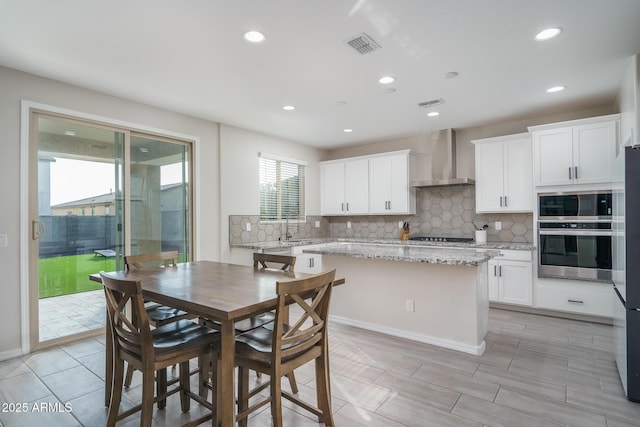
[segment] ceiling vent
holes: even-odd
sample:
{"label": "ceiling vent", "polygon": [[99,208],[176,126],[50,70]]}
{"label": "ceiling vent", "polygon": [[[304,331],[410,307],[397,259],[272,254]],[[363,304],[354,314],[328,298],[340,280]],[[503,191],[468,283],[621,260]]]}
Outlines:
{"label": "ceiling vent", "polygon": [[377,50],[380,49],[380,45],[375,42],[370,36],[365,33],[361,33],[347,40],[346,39],[346,43],[362,55],[372,53]]}
{"label": "ceiling vent", "polygon": [[429,108],[440,105],[444,104],[444,100],[441,98],[438,99],[421,102],[418,105],[419,107],[424,108]]}

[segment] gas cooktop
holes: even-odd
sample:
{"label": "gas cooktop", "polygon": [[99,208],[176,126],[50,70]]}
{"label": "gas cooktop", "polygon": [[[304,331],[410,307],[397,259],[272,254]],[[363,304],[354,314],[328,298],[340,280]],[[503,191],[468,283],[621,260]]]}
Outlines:
{"label": "gas cooktop", "polygon": [[411,238],[408,240],[423,241],[443,242],[462,243],[469,243],[474,241],[474,238],[452,237],[447,237],[425,236],[416,236]]}

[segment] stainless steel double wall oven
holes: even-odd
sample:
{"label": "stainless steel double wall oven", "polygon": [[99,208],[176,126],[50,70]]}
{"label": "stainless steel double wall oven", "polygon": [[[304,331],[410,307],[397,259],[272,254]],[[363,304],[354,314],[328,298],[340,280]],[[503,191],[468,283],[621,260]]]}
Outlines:
{"label": "stainless steel double wall oven", "polygon": [[538,265],[538,276],[610,282],[611,278],[612,258],[612,191],[594,192],[544,193],[538,194],[538,244],[539,248]]}

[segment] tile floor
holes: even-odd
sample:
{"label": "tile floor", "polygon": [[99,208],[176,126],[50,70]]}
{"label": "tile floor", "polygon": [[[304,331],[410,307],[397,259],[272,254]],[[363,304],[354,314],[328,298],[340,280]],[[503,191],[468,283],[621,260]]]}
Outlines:
{"label": "tile floor", "polygon": [[[618,427],[640,426],[640,405],[626,401],[610,350],[612,344],[610,326],[495,309],[491,309],[487,351],[479,357],[340,325],[331,327],[331,353],[333,408],[337,426],[565,426],[595,426]],[[106,411],[103,405],[104,339],[87,339],[76,343],[6,361],[0,363],[0,400],[1,404],[26,403],[27,413],[0,408],[0,424],[4,426],[104,426]],[[173,427],[201,415],[203,410],[194,404],[188,414],[180,414],[178,397],[172,395],[165,410],[154,412],[155,425]],[[285,401],[285,426],[318,426],[314,419]],[[314,399],[313,366],[306,366],[296,372],[301,396]],[[130,390],[125,393],[127,406],[140,399],[139,375]],[[265,409],[251,419],[251,426],[270,426],[270,413]],[[139,421],[135,418],[121,425],[134,426]],[[65,413],[64,404],[71,410]]]}

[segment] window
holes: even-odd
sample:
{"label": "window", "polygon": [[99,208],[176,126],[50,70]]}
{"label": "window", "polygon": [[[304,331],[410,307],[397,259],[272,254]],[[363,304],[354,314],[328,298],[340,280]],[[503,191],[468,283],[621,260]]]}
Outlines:
{"label": "window", "polygon": [[260,191],[260,221],[297,220],[304,220],[305,180],[304,181],[305,162],[288,159],[261,153],[259,161]]}

